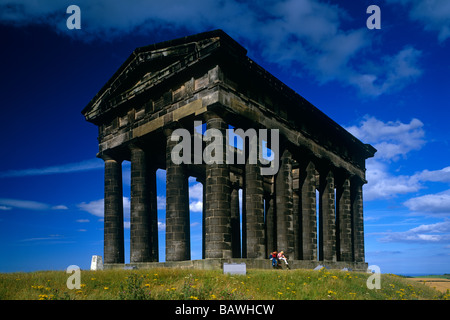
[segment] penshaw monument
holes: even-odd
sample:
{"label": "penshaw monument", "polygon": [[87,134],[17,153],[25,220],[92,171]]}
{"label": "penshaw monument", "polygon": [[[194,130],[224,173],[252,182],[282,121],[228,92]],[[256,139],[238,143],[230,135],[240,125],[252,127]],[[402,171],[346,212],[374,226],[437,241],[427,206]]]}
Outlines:
{"label": "penshaw monument", "polygon": [[[130,266],[149,267],[159,263],[156,170],[166,169],[165,266],[220,268],[224,262],[245,262],[249,268],[269,268],[268,255],[274,250],[283,250],[289,258],[291,268],[313,268],[319,264],[337,268],[367,269],[364,250],[363,205],[362,188],[365,183],[365,161],[377,152],[372,146],[361,142],[315,107],[249,58],[245,49],[220,29],[182,38],[137,48],[82,111],[86,120],[98,126],[99,158],[104,159],[104,268],[125,266],[122,179],[122,161],[131,161],[130,224]],[[189,179],[190,175],[203,184],[202,241],[202,260],[190,260]],[[230,128],[240,128],[231,132],[243,139],[240,147],[230,138]],[[239,205],[239,190],[242,190],[242,211]]]}

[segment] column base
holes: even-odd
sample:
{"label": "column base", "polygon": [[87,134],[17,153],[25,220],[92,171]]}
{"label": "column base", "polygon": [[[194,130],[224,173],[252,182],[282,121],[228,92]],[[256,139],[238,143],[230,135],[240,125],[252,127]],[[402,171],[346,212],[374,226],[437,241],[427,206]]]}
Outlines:
{"label": "column base", "polygon": [[[164,268],[194,269],[205,270],[223,270],[223,263],[245,263],[247,269],[272,269],[271,259],[247,259],[243,258],[217,259],[211,258],[213,259],[192,260],[182,261],[156,262],[119,264],[104,264],[104,270],[113,269],[141,269]],[[350,271],[366,272],[368,267],[368,263],[364,262],[327,261],[299,260],[288,260],[291,269],[307,269],[311,270],[320,265],[324,266],[330,269],[339,270],[346,268]]]}

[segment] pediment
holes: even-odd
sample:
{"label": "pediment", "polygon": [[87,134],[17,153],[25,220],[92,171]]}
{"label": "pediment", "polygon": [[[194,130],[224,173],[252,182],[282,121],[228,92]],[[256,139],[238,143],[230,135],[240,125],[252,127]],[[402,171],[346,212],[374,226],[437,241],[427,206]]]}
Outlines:
{"label": "pediment", "polygon": [[221,42],[225,41],[229,43],[236,49],[246,54],[246,50],[221,30],[216,30],[195,35],[138,48],[134,51],[97,94],[82,111],[87,120],[96,123],[95,119],[99,116],[106,110],[121,100],[131,98],[140,92],[144,89],[161,80],[163,76],[175,71],[195,59],[199,59],[201,54],[206,54],[214,50],[219,47]]}

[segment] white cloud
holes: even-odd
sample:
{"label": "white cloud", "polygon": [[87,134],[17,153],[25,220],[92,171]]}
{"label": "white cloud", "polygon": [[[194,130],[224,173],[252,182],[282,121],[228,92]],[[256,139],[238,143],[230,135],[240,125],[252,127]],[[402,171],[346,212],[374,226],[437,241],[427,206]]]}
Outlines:
{"label": "white cloud", "polygon": [[[389,171],[391,163],[407,158],[410,152],[420,150],[426,143],[425,137],[424,124],[418,119],[412,119],[408,124],[400,121],[392,121],[384,122],[370,116],[365,116],[358,126],[347,127],[348,131],[366,143],[370,143],[378,150],[375,157],[366,161],[366,178],[368,182],[364,187],[364,200],[389,199],[399,195],[417,192],[425,187],[425,182],[435,182],[450,183],[450,167],[434,170],[425,169],[412,175],[393,174]],[[413,212],[429,215],[450,215],[450,189],[441,193],[424,195],[407,200],[404,205]]]}
{"label": "white cloud", "polygon": [[360,88],[361,91],[367,95],[376,96],[389,92],[398,91],[416,80],[422,74],[422,70],[419,66],[419,60],[421,56],[421,51],[409,46],[407,46],[397,53],[393,55],[383,56],[380,63],[375,68],[371,68],[370,73],[363,73],[352,76],[350,81],[356,86]]}
{"label": "white cloud", "polygon": [[57,210],[68,210],[68,207],[64,205],[56,205],[58,206],[54,206],[50,209]]}
{"label": "white cloud", "polygon": [[166,208],[166,197],[164,196],[157,196],[157,209],[160,210],[165,210]]}
{"label": "white cloud", "polygon": [[92,201],[88,203],[84,202],[78,204],[78,207],[82,210],[99,217],[103,217],[104,215],[104,199],[102,199],[98,200]]}
{"label": "white cloud", "polygon": [[0,210],[4,210],[21,209],[41,211],[48,210],[68,210],[67,206],[63,205],[52,206],[48,204],[34,201],[14,199],[0,198]]}
{"label": "white cloud", "polygon": [[[98,199],[100,200],[95,200],[87,203],[83,202],[77,205],[77,207],[84,211],[85,211],[95,216],[103,218],[104,216],[104,199]],[[124,215],[125,218],[129,218],[130,210],[130,201],[128,197],[123,197],[123,201]]]}
{"label": "white cloud", "polygon": [[202,184],[197,182],[198,183],[196,183],[189,187],[189,197],[190,201],[189,208],[191,212],[202,212],[203,206],[203,186]]}
{"label": "white cloud", "polygon": [[450,38],[450,2],[447,0],[428,0],[424,1],[406,0],[388,0],[388,2],[395,3],[400,3],[408,7],[409,11],[409,16],[411,20],[416,21],[423,24],[425,30],[436,32],[438,33],[438,39],[441,43]]}
{"label": "white cloud", "polygon": [[429,194],[417,197],[412,198],[408,200],[403,204],[412,211],[422,213],[427,213],[431,214],[440,215],[450,216],[450,189],[448,190],[434,194]]}
{"label": "white cloud", "polygon": [[450,166],[439,170],[436,170],[430,171],[426,169],[421,172],[416,174],[417,179],[424,181],[440,182],[449,183],[450,183]]}
{"label": "white cloud", "polygon": [[422,186],[416,178],[410,176],[402,175],[396,176],[389,173],[388,166],[384,163],[373,159],[367,160],[366,169],[366,178],[368,182],[364,187],[364,200],[387,199],[392,198],[400,194],[404,194],[416,192],[422,188]]}
{"label": "white cloud", "polygon": [[81,223],[87,223],[91,221],[88,219],[77,219],[76,222]]}
{"label": "white cloud", "polygon": [[418,119],[413,119],[408,123],[404,123],[400,121],[390,121],[384,122],[373,117],[369,116],[365,116],[358,126],[352,126],[345,129],[366,143],[371,143],[377,150],[375,157],[367,160],[366,165],[366,178],[368,183],[364,188],[364,200],[387,199],[400,195],[419,191],[423,186],[422,181],[424,181],[426,176],[434,175],[434,173],[427,173],[411,175],[395,175],[390,172],[389,164],[407,158],[408,154],[412,151],[420,150],[426,142],[424,138],[425,134],[423,128],[424,124]]}
{"label": "white cloud", "polygon": [[189,195],[190,199],[200,201],[203,199],[203,185],[200,183],[196,183],[189,187]]}
{"label": "white cloud", "polygon": [[195,201],[190,203],[189,208],[191,212],[202,212],[203,205],[202,201]]}
{"label": "white cloud", "polygon": [[381,242],[408,242],[429,243],[433,243],[450,242],[450,220],[446,220],[446,221],[433,224],[421,225],[415,228],[402,232],[386,232],[384,237],[378,240]]}
{"label": "white cloud", "polygon": [[77,172],[99,169],[104,167],[103,161],[99,159],[92,159],[79,162],[59,165],[55,166],[51,166],[40,168],[36,168],[16,170],[12,170],[0,172],[0,178],[2,178],[32,176],[46,175]]}
{"label": "white cloud", "polygon": [[377,150],[375,159],[398,161],[401,157],[405,158],[410,151],[416,150],[420,150],[426,142],[423,138],[425,134],[423,128],[424,124],[419,119],[413,118],[409,123],[405,123],[398,121],[392,121],[384,122],[373,117],[369,116],[365,116],[358,126],[353,126],[345,128],[356,137],[366,143],[371,143]]}

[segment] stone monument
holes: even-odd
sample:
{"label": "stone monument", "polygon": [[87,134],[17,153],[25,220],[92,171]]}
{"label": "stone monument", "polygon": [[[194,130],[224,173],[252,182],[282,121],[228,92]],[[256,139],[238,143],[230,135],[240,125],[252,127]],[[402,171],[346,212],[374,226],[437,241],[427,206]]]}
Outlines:
{"label": "stone monument", "polygon": [[[249,58],[245,49],[220,29],[137,48],[82,111],[86,120],[98,126],[99,157],[105,162],[104,189],[104,267],[124,264],[124,235],[122,189],[122,161],[131,161],[130,264],[142,266],[159,262],[156,175],[156,169],[166,169],[166,264],[190,261],[190,229],[188,176],[194,176],[203,186],[202,251],[203,261],[246,263],[247,267],[270,266],[267,257],[272,250],[283,250],[289,258],[291,267],[314,267],[321,261],[331,266],[365,270],[362,187],[365,183],[365,160],[376,153],[373,147],[360,141],[306,100]],[[204,161],[196,151],[196,143],[204,153],[213,142],[196,132],[194,124],[200,124],[226,136],[229,127],[239,128],[244,142],[241,148],[229,144],[211,153],[217,161]],[[252,132],[263,129],[278,133],[274,138],[269,135],[262,141],[272,152],[278,170],[271,175],[261,174],[262,164],[250,160]],[[174,162],[172,153],[179,140],[173,136],[177,129],[186,129],[195,148],[182,150],[185,163]],[[240,213],[238,192],[241,188],[243,195],[243,208]],[[228,163],[230,153],[232,159],[245,159]],[[256,146],[253,152],[262,152]]]}

